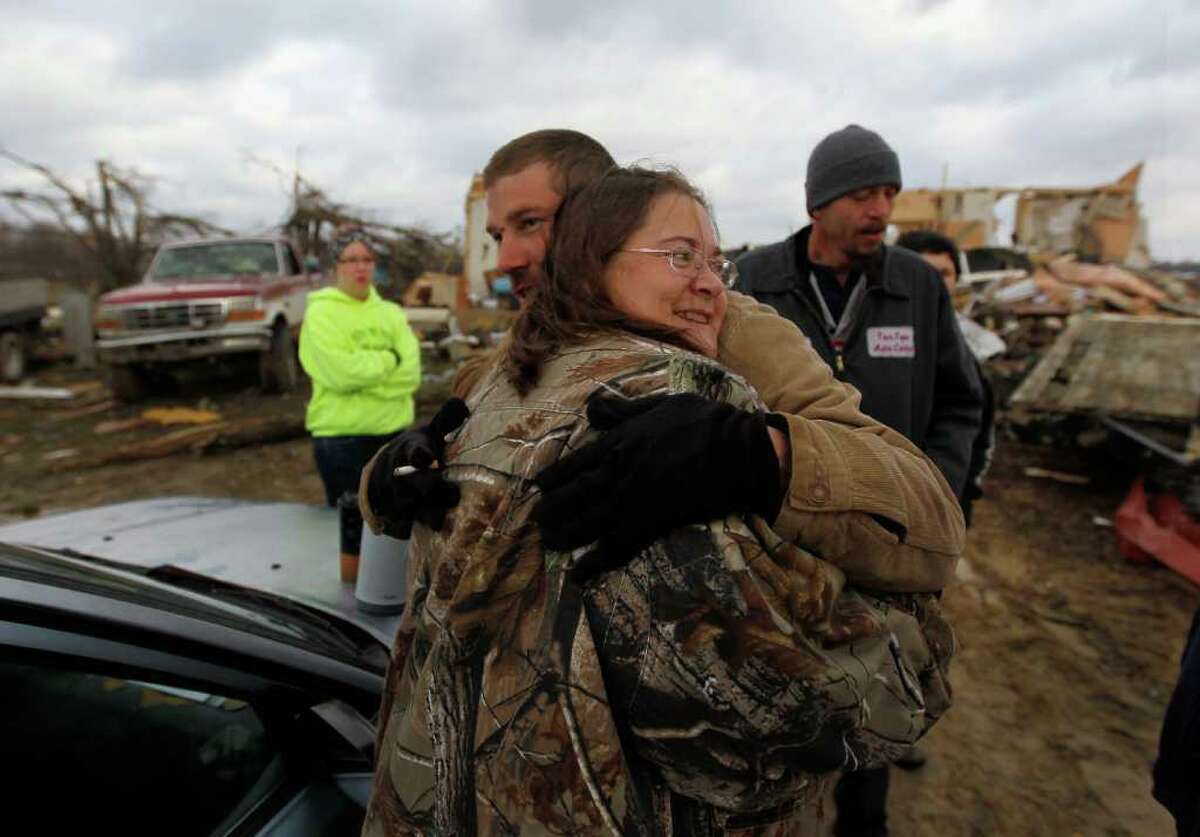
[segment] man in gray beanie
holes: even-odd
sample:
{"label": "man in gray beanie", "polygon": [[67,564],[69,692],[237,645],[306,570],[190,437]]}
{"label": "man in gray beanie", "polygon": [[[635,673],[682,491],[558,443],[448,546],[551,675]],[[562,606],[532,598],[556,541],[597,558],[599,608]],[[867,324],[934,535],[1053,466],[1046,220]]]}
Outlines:
{"label": "man in gray beanie", "polygon": [[826,137],[811,152],[807,170],[807,208],[810,214],[815,210],[852,191],[870,186],[893,185],[897,193],[901,187],[901,175],[898,157],[888,144],[876,133],[857,125],[852,124]]}
{"label": "man in gray beanie", "polygon": [[[813,223],[783,241],[751,251],[738,260],[737,290],[748,293],[797,324],[838,377],[862,392],[861,411],[905,435],[934,461],[958,498],[963,496],[972,444],[982,419],[983,390],[971,355],[960,333],[950,297],[938,273],[919,256],[907,250],[884,246],[884,236],[902,180],[897,154],[877,133],[853,124],[826,136],[812,151],[807,167],[806,208]],[[837,837],[886,835],[887,768],[845,774],[835,794],[838,805]]]}

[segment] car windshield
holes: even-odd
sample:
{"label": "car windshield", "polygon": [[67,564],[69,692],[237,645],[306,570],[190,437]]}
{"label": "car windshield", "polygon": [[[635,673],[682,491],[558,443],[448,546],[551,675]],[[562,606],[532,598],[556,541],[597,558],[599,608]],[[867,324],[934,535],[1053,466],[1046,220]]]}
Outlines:
{"label": "car windshield", "polygon": [[152,279],[156,281],[175,280],[217,275],[260,274],[275,274],[279,272],[274,243],[269,242],[218,242],[168,248],[162,252],[153,267]]}
{"label": "car windshield", "polygon": [[[382,669],[386,668],[387,656],[382,647],[364,632],[335,617],[326,615],[315,609],[273,594],[239,586],[170,566],[163,566],[144,571],[147,577],[245,607],[284,622],[291,628],[302,631],[309,639],[319,638],[328,649],[341,649],[357,661]],[[62,550],[63,554],[79,557],[79,553]]]}
{"label": "car windshield", "polygon": [[[381,673],[387,666],[387,652],[364,631],[314,609],[272,594],[240,587],[170,566],[138,568],[68,549],[41,550],[109,571],[92,572],[82,564],[48,562],[35,551],[8,544],[0,554],[0,566],[6,574],[17,576],[31,570],[40,576],[53,575],[59,584],[77,589],[102,589],[103,594],[140,603],[152,602],[162,609],[211,621],[310,650],[315,648],[329,655]],[[173,591],[150,585],[131,582],[126,576],[139,576],[170,586]]]}

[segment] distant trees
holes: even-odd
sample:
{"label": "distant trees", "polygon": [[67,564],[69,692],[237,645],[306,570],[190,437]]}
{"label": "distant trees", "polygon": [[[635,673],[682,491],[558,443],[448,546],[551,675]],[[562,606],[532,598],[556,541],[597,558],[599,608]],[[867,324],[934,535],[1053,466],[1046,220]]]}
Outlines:
{"label": "distant trees", "polygon": [[12,208],[34,228],[52,223],[94,259],[101,291],[138,281],[155,249],[164,239],[184,234],[209,235],[230,233],[201,218],[158,210],[148,203],[154,180],[132,168],[122,168],[104,160],[96,161],[94,178],[79,186],[72,184],[47,166],[28,160],[9,150],[0,148],[0,156],[20,167],[39,175],[43,183],[41,190],[8,189],[0,192]]}
{"label": "distant trees", "polygon": [[12,223],[0,220],[0,280],[37,277],[62,281],[82,287],[93,281],[97,271],[93,257],[80,246],[74,237],[64,232],[55,224],[49,222],[32,224]]}
{"label": "distant trees", "polygon": [[426,270],[449,273],[459,273],[463,270],[461,241],[454,235],[446,233],[434,233],[416,226],[398,226],[373,219],[370,212],[335,200],[301,173],[298,167],[289,172],[269,161],[248,154],[249,161],[269,169],[290,183],[289,208],[280,226],[284,233],[293,238],[303,253],[323,257],[339,226],[360,226],[371,238],[376,248],[383,256],[383,264],[399,290]]}
{"label": "distant trees", "polygon": [[[25,250],[43,241],[50,248],[65,235],[73,244],[74,254],[26,254],[19,260],[22,267],[40,265],[43,275],[53,275],[44,268],[49,263],[78,265],[80,255],[93,264],[100,291],[138,282],[161,241],[186,235],[233,235],[229,231],[198,216],[162,211],[149,202],[155,179],[136,170],[104,160],[96,160],[94,176],[77,185],[48,167],[0,146],[0,158],[39,176],[41,188],[2,190],[0,195],[29,226],[23,231],[0,224],[10,241],[21,239]],[[287,208],[278,227],[295,240],[302,253],[321,258],[339,226],[359,225],[372,237],[397,292],[426,270],[459,274],[462,269],[461,241],[452,234],[431,232],[416,226],[400,226],[375,220],[368,211],[338,201],[295,169],[289,173],[270,162],[248,155],[250,161],[275,171],[291,185]],[[0,265],[0,274],[11,272]]]}

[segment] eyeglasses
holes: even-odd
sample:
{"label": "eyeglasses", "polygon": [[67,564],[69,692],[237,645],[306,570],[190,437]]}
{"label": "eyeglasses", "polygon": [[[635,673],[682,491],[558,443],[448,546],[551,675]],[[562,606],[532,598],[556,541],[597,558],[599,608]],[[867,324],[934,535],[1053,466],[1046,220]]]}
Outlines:
{"label": "eyeglasses", "polygon": [[694,278],[699,275],[702,267],[706,266],[722,283],[727,288],[731,288],[738,276],[736,265],[731,261],[722,257],[705,258],[699,253],[689,248],[681,247],[668,250],[647,248],[623,249],[622,252],[637,253],[666,256],[669,265],[675,272]]}
{"label": "eyeglasses", "polygon": [[374,264],[377,260],[373,257],[351,257],[353,258],[340,259],[336,262],[339,264],[349,265],[362,264]]}

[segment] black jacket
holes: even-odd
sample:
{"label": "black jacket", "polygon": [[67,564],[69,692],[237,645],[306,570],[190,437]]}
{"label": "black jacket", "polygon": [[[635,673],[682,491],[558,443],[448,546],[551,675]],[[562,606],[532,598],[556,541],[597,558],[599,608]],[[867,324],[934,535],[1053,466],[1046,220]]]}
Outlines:
{"label": "black jacket", "polygon": [[840,356],[836,352],[811,294],[805,288],[809,277],[799,275],[797,248],[806,247],[811,226],[781,242],[751,251],[738,259],[737,289],[771,306],[798,325],[839,378],[862,392],[861,411],[905,435],[937,464],[958,497],[963,497],[972,446],[981,426],[983,392],[974,360],[959,331],[950,297],[939,275],[920,256],[901,248],[885,247],[865,274],[866,294]]}
{"label": "black jacket", "polygon": [[1179,837],[1200,837],[1200,610],[1196,611],[1182,661],[1181,673],[1168,707],[1162,729],[1158,758],[1154,767],[1153,795],[1175,816]]}

